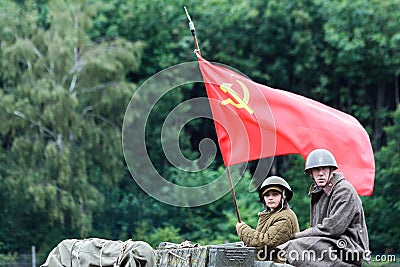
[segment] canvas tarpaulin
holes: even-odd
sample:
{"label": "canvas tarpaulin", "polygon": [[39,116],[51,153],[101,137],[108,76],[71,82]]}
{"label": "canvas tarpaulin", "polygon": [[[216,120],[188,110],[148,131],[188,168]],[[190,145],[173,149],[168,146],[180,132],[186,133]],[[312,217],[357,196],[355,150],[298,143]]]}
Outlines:
{"label": "canvas tarpaulin", "polygon": [[50,253],[45,263],[40,267],[76,267],[112,267],[151,267],[155,266],[155,253],[151,246],[145,242],[141,241],[134,241],[130,240],[124,241],[116,241],[94,238],[80,240],[78,239],[66,239],[59,243]]}

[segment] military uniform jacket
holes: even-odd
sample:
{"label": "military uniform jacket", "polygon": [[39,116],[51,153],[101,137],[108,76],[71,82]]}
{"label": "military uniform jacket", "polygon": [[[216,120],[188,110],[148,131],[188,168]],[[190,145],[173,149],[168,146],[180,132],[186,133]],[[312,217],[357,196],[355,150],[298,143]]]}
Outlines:
{"label": "military uniform jacket", "polygon": [[[248,246],[256,248],[256,259],[261,260],[273,260],[279,262],[276,256],[276,246],[277,246],[293,238],[298,231],[299,233],[299,227],[297,217],[293,211],[289,208],[287,208],[282,210],[273,212],[266,212],[268,211],[259,212],[258,217],[259,217],[256,230],[245,224],[241,225],[238,230],[239,238]],[[259,251],[263,251],[262,255]]]}
{"label": "military uniform jacket", "polygon": [[310,228],[300,232],[295,235],[295,239],[279,247],[286,250],[288,255],[297,256],[297,259],[288,260],[292,265],[298,266],[360,266],[363,260],[369,261],[369,242],[367,229],[361,200],[352,185],[346,181],[342,173],[334,173],[328,185],[322,188],[313,185],[310,190]]}

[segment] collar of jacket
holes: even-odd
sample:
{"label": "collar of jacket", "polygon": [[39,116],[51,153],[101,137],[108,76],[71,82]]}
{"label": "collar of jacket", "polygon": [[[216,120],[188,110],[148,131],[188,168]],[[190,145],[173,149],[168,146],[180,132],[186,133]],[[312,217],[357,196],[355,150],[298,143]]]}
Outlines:
{"label": "collar of jacket", "polygon": [[340,181],[344,179],[344,177],[342,173],[334,172],[331,179],[329,181],[327,185],[323,188],[320,187],[315,184],[315,183],[311,185],[309,192],[309,196],[312,194],[318,193],[322,191],[328,196],[330,195],[333,187]]}
{"label": "collar of jacket", "polygon": [[265,214],[273,214],[278,213],[284,210],[288,209],[288,207],[284,208],[282,206],[279,210],[275,210],[273,211],[265,209],[263,211],[259,212],[258,211],[258,215]]}

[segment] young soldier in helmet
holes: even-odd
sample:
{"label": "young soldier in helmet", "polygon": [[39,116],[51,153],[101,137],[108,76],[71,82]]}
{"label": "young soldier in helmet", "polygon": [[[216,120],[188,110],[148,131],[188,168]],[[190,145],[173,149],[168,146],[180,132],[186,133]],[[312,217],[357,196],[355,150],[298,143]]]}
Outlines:
{"label": "young soldier in helmet", "polygon": [[276,176],[273,176],[266,178],[259,188],[259,197],[264,206],[265,210],[258,214],[259,219],[256,229],[254,229],[242,222],[237,222],[236,229],[239,237],[247,246],[256,247],[256,260],[266,260],[278,262],[282,262],[282,259],[278,258],[276,247],[294,237],[295,233],[299,231],[299,227],[297,218],[295,214],[290,208],[288,204],[292,197],[293,193],[288,183],[283,178]]}
{"label": "young soldier in helmet", "polygon": [[345,179],[342,173],[333,172],[338,166],[334,157],[328,150],[322,149],[316,149],[309,154],[306,160],[305,167],[305,172],[310,175],[314,182],[311,187],[309,192],[310,200],[310,228],[296,234],[294,239],[278,247],[286,251],[287,262],[296,266],[339,266],[343,267],[348,266],[361,266],[363,260],[369,261],[369,244],[367,231],[362,203],[355,190],[351,184]]}

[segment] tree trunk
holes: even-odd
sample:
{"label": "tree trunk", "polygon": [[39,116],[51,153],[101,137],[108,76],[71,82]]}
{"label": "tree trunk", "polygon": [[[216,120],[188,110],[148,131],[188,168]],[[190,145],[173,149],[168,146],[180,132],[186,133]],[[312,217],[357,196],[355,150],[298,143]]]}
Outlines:
{"label": "tree trunk", "polygon": [[378,90],[377,94],[376,105],[374,123],[373,144],[374,150],[379,150],[380,148],[381,142],[381,138],[383,130],[381,119],[380,112],[384,104],[384,99],[386,88],[382,83],[378,85]]}
{"label": "tree trunk", "polygon": [[396,110],[398,106],[400,101],[399,98],[399,75],[396,74],[394,78],[395,92],[395,108]]}

